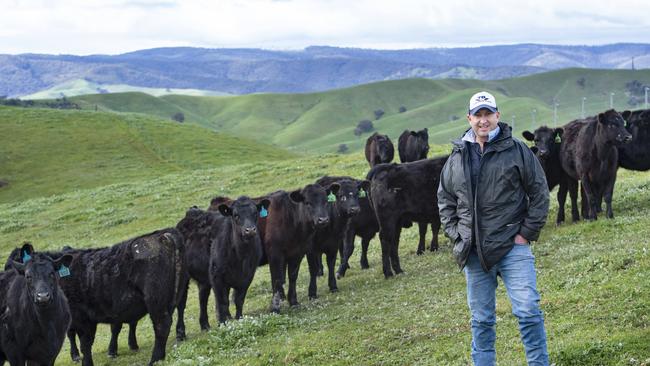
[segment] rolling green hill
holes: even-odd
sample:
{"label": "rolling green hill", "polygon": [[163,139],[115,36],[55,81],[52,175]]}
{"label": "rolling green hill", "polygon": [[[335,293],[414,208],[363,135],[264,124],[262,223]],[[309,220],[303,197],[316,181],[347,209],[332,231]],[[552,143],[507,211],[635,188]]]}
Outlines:
{"label": "rolling green hill", "polygon": [[122,114],[71,110],[63,111],[48,109],[28,109],[0,107],[0,180],[9,184],[0,188],[0,202],[18,201],[27,198],[44,196],[131,180],[147,178],[193,170],[254,161],[270,161],[289,158],[295,156],[285,150],[242,138],[229,136],[211,131],[199,126],[181,124],[140,114]]}
{"label": "rolling green hill", "polygon": [[[462,132],[467,126],[465,121],[467,98],[480,89],[490,90],[497,96],[503,121],[515,123],[515,133],[544,124],[553,125],[553,100],[558,103],[557,124],[561,125],[581,115],[582,98],[586,96],[585,105],[586,115],[592,115],[609,108],[610,92],[615,93],[613,100],[615,108],[620,110],[642,108],[643,104],[629,106],[626,83],[636,80],[645,85],[650,85],[650,70],[612,70],[566,69],[519,78],[491,81],[448,79],[444,80],[412,79],[381,82],[321,93],[299,94],[260,94],[230,97],[201,97],[170,95],[155,97],[139,93],[108,94],[79,96],[72,99],[84,108],[150,114],[167,119],[176,112],[184,113],[186,121],[229,133],[302,151],[317,152],[334,152],[340,144],[347,144],[351,151],[361,149],[369,133],[355,138],[353,131],[359,121],[365,119],[373,120],[376,129],[396,140],[403,129],[417,129],[429,127],[431,143],[445,143]],[[374,110],[382,109],[386,114],[375,122]],[[407,108],[405,113],[398,113],[401,106]]]}

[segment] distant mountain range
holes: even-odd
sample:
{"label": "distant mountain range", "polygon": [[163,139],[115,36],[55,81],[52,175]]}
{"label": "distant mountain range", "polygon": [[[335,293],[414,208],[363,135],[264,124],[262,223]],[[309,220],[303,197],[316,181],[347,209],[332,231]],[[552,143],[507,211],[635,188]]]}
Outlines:
{"label": "distant mountain range", "polygon": [[391,80],[420,77],[434,79],[450,78],[487,80],[510,78],[570,67],[612,69],[650,68],[650,44],[617,44],[601,46],[564,46],[529,44],[467,48],[442,48],[399,50],[378,50],[313,46],[300,51],[277,51],[253,49],[157,48],[116,55],[97,55],[83,56],[34,54],[0,55],[0,96],[19,97],[45,90],[70,81],[80,79],[100,85],[128,85],[138,87],[172,89],[191,89],[233,94],[245,94],[265,92],[289,93],[323,91],[385,80]]}

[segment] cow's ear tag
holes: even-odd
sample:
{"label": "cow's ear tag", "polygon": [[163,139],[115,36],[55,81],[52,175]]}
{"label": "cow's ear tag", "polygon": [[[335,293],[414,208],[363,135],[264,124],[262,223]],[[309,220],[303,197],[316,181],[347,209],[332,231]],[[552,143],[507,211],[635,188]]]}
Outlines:
{"label": "cow's ear tag", "polygon": [[71,275],[71,271],[70,270],[67,266],[63,265],[62,264],[58,272],[60,277],[66,277]]}
{"label": "cow's ear tag", "polygon": [[29,262],[28,261],[32,259],[32,258],[27,252],[23,252],[22,262],[25,263]]}
{"label": "cow's ear tag", "polygon": [[266,208],[264,207],[262,207],[260,211],[260,217],[263,218],[267,217],[268,216],[268,212]]}
{"label": "cow's ear tag", "polygon": [[329,192],[331,193],[327,196],[328,202],[334,202],[336,201],[336,197],[333,193]]}
{"label": "cow's ear tag", "polygon": [[558,135],[556,135],[555,140],[556,143],[561,143],[561,137]]}
{"label": "cow's ear tag", "polygon": [[362,189],[360,190],[359,191],[358,197],[361,198],[366,198],[367,196],[366,192],[364,192],[366,191]]}

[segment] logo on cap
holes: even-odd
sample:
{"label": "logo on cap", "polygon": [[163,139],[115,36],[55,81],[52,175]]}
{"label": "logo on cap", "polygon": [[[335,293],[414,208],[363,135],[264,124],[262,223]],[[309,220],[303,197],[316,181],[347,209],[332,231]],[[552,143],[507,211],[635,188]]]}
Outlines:
{"label": "logo on cap", "polygon": [[495,99],[490,93],[483,91],[473,95],[470,99],[469,106],[468,110],[470,115],[473,115],[481,109],[487,109],[493,112],[497,112],[498,110]]}

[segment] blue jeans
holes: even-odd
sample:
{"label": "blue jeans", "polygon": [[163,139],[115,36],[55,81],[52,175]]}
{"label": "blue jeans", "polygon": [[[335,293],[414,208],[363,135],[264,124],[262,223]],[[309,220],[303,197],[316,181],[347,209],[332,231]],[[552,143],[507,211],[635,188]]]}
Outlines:
{"label": "blue jeans", "polygon": [[512,305],[512,312],[517,317],[522,341],[525,349],[528,365],[548,365],[548,357],[543,316],[539,306],[540,296],[536,289],[536,277],[533,254],[529,245],[523,245],[515,244],[512,250],[507,254],[487,273],[483,271],[478,257],[475,252],[471,252],[464,269],[467,283],[468,304],[471,312],[471,322],[472,338],[471,353],[474,364],[478,366],[495,365],[496,361],[495,341],[496,337],[495,323],[497,275],[500,275],[505,286]]}

